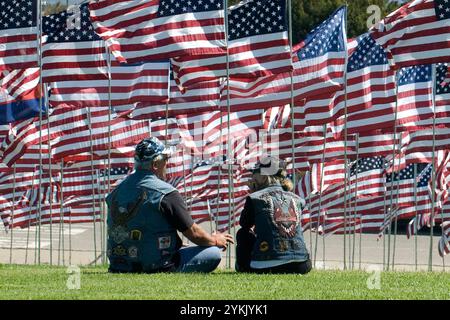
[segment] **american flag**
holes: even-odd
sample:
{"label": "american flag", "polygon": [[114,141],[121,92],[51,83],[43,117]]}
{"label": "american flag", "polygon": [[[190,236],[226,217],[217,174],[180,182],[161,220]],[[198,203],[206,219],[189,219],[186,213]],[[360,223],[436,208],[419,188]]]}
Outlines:
{"label": "american flag", "polygon": [[450,221],[444,221],[441,226],[443,234],[439,242],[438,249],[440,256],[443,257],[450,253]]}
{"label": "american flag", "polygon": [[[346,54],[345,15],[346,7],[342,7],[310,33],[304,43],[294,54],[294,98],[296,103],[309,98],[313,100],[328,99],[325,110],[321,113],[313,113],[315,110],[313,105],[309,105],[309,109],[305,111],[307,124],[315,118],[324,119],[320,123],[326,123],[333,115],[333,110],[329,110],[329,99],[339,90],[343,88]],[[258,80],[230,77],[229,90],[226,81],[222,90],[221,107],[226,109],[228,92],[230,97],[230,103],[232,110],[263,108],[291,104],[291,73],[284,73],[277,75],[256,79]]]}
{"label": "american flag", "polygon": [[98,190],[100,194],[105,194],[109,192],[108,187],[113,188],[119,184],[131,171],[131,167],[115,167],[107,169],[100,169],[98,173]]}
{"label": "american flag", "polygon": [[414,175],[414,164],[410,164],[404,169],[399,172],[386,175],[386,197],[388,206],[391,206],[391,198],[392,200],[392,206],[397,210],[397,219],[405,219],[414,217],[417,214],[429,214],[431,210],[431,197],[429,184],[430,182],[432,171],[432,165],[430,164],[420,163],[422,164],[416,164],[417,168],[416,170],[417,176]]}
{"label": "american flag", "polygon": [[[139,109],[139,105],[147,102],[149,106],[158,105],[166,102],[168,98],[169,62],[155,62],[130,65],[121,65],[113,61],[111,68],[111,105],[113,109],[118,112],[122,112]],[[79,108],[90,107],[107,107],[110,105],[109,96],[109,80],[77,80],[75,81],[69,81],[55,82],[50,84],[50,91],[49,102],[52,107],[75,107]],[[136,120],[140,117],[132,117]]]}
{"label": "american flag", "polygon": [[26,69],[38,66],[38,39],[37,16],[37,0],[2,0],[0,3],[0,43],[2,44],[0,48],[0,71],[5,70]]}
{"label": "american flag", "polygon": [[450,55],[450,2],[447,0],[416,0],[406,4],[388,16],[377,26],[372,29],[371,33],[377,42],[392,54],[394,62],[397,67],[401,67],[442,62],[448,62]]}
{"label": "american flag", "polygon": [[[228,9],[228,47],[229,51],[230,75],[239,78],[258,78],[291,71],[292,67],[288,36],[286,0],[248,0]],[[194,83],[214,80],[218,78],[227,76],[226,56],[222,55],[212,56],[192,56],[188,55],[171,59],[177,78],[182,86],[189,88]]]}
{"label": "american flag", "polygon": [[71,10],[43,17],[43,24],[44,42],[42,51],[42,77],[44,82],[83,80],[107,79],[107,60],[105,45],[103,41],[94,31],[89,19],[89,13],[88,4],[84,4]]}
{"label": "american flag", "polygon": [[[345,99],[347,98],[348,133],[354,133],[353,127],[358,126],[365,130],[374,129],[378,129],[380,120],[384,120],[386,110],[390,110],[394,108],[396,98],[395,93],[395,72],[389,67],[387,56],[382,47],[376,44],[372,37],[368,34],[364,34],[356,39],[357,47],[349,59],[347,69],[347,97],[345,95],[345,91],[339,92],[336,98],[332,101],[331,106],[336,113],[340,118],[336,120],[337,127],[333,130],[338,133],[343,131],[345,104]],[[369,116],[371,120],[369,124],[367,120]]]}
{"label": "american flag", "polygon": [[224,18],[224,0],[211,0],[207,1],[199,0],[137,0],[127,1],[105,0],[90,3],[91,19],[97,33],[104,39],[111,51],[119,62],[133,63],[145,61],[165,59],[189,54],[193,55],[214,54],[226,54],[226,48]]}
{"label": "american flag", "polygon": [[166,116],[166,110],[170,118],[182,114],[195,114],[199,113],[217,111],[220,98],[220,80],[199,83],[192,87],[186,91],[179,87],[173,79],[170,83],[168,104],[159,104],[142,102],[137,104],[130,116],[134,119],[153,119]]}

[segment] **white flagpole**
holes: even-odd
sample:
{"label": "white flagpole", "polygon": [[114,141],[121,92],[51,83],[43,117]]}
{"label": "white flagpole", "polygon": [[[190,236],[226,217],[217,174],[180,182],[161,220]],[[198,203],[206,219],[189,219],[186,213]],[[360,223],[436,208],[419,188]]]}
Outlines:
{"label": "white flagpole", "polygon": [[434,63],[432,66],[432,96],[433,118],[433,131],[432,154],[432,177],[431,175],[432,183],[432,192],[431,207],[430,230],[429,258],[428,261],[428,271],[431,272],[432,270],[433,254],[434,222],[435,219],[434,214],[435,206],[436,184],[436,167],[435,162],[436,158],[435,154],[436,148],[436,111],[435,113],[436,107],[436,66]]}
{"label": "white flagpole", "polygon": [[345,271],[347,269],[346,256],[346,238],[347,216],[347,184],[348,176],[347,172],[348,168],[347,141],[348,123],[347,124],[348,108],[348,101],[347,78],[348,74],[347,70],[349,58],[348,52],[347,41],[347,29],[348,7],[348,3],[346,3],[345,25],[344,32],[345,36],[344,37],[345,63],[344,70],[344,88],[345,92],[344,111],[344,160],[345,164],[344,189],[344,227],[343,242],[344,248],[343,257],[344,257],[343,266]]}
{"label": "white flagpole", "polygon": [[[224,0],[225,2],[225,30],[226,52],[226,60],[227,70],[226,74],[227,90],[227,150],[228,177],[228,229],[231,233],[231,223],[232,209],[231,202],[233,197],[232,192],[232,187],[233,181],[232,174],[232,170],[231,147],[232,149],[231,140],[231,124],[230,126],[231,118],[230,90],[230,65],[229,46],[228,15],[228,0]],[[228,264],[228,268],[231,268],[231,250],[227,250]]]}
{"label": "white flagpole", "polygon": [[42,94],[43,90],[42,73],[43,68],[42,67],[42,15],[42,4],[41,0],[37,1],[38,6],[37,11],[38,37],[39,55],[38,59],[39,59],[40,78],[39,83],[40,92],[39,93],[39,177],[38,200],[38,206],[37,219],[38,225],[37,229],[38,237],[38,265],[42,264],[41,263],[40,250],[41,252],[41,216],[42,212],[41,203],[42,168],[43,161],[42,156],[42,127],[43,123],[42,106]]}
{"label": "white flagpole", "polygon": [[[97,241],[96,230],[96,209],[95,192],[96,184],[95,186],[94,175],[94,164],[93,153],[94,155],[93,142],[92,127],[91,114],[89,108],[86,108],[88,119],[88,123],[90,139],[90,151],[91,173],[92,195],[93,220],[93,231],[94,253],[94,265],[96,265],[97,257],[97,246],[96,239]],[[109,171],[110,169],[111,168],[106,169]]]}
{"label": "white flagpole", "polygon": [[13,242],[13,229],[14,221],[16,194],[16,164],[14,164],[13,167],[13,193],[12,204],[11,217],[9,226],[10,230],[10,264],[12,264],[12,260]]}
{"label": "white flagpole", "polygon": [[[324,172],[325,164],[325,160],[327,141],[327,124],[323,125],[323,134],[324,140],[323,145],[322,160],[321,173],[319,181],[319,189],[318,191],[320,192],[318,210],[317,226],[319,226],[321,214],[322,198],[322,189]],[[313,265],[316,266],[317,253],[318,245],[318,233],[319,235],[318,229],[315,235],[315,246],[314,257],[314,261]],[[324,234],[323,239],[326,238]]]}

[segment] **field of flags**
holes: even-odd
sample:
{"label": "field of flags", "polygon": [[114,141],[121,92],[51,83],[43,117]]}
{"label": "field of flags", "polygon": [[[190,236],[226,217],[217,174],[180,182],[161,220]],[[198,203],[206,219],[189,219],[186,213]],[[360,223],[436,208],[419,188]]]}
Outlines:
{"label": "field of flags", "polygon": [[105,221],[104,198],[111,189],[132,171],[134,146],[145,137],[157,136],[176,152],[169,162],[169,180],[185,197],[193,218],[198,222],[210,221],[216,230],[225,231],[237,225],[248,192],[249,170],[262,154],[272,154],[286,161],[290,176],[295,182],[295,192],[305,199],[302,228],[323,235],[364,233],[387,234],[401,220],[408,222],[407,237],[413,237],[422,227],[441,225],[442,235],[437,248],[442,257],[450,252],[450,84],[450,0],[415,0],[401,7],[364,34],[352,39],[347,37],[347,6],[339,8],[309,33],[302,43],[290,43],[288,0],[247,0],[227,9],[225,0],[114,0],[85,1],[59,13],[43,17],[39,0],[0,0],[0,216],[6,230],[52,223],[73,223]]}

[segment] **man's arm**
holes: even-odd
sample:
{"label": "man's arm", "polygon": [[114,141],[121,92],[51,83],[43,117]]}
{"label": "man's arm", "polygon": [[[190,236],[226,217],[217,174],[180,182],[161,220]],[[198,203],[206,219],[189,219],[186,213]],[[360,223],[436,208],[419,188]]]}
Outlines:
{"label": "man's arm", "polygon": [[200,226],[193,221],[183,199],[178,191],[174,191],[163,198],[161,202],[161,208],[168,218],[178,231],[182,232],[190,241],[199,246],[217,246],[225,250],[229,242],[234,243],[233,237],[228,234],[215,233],[211,235]]}

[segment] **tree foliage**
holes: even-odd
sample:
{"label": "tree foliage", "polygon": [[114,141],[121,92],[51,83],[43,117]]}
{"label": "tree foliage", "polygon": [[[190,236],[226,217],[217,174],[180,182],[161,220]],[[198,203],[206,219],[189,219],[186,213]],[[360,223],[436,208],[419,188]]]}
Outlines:
{"label": "tree foliage", "polygon": [[47,15],[54,14],[58,13],[67,9],[67,7],[66,5],[61,3],[62,2],[58,2],[54,4],[47,4],[43,6],[43,15]]}

